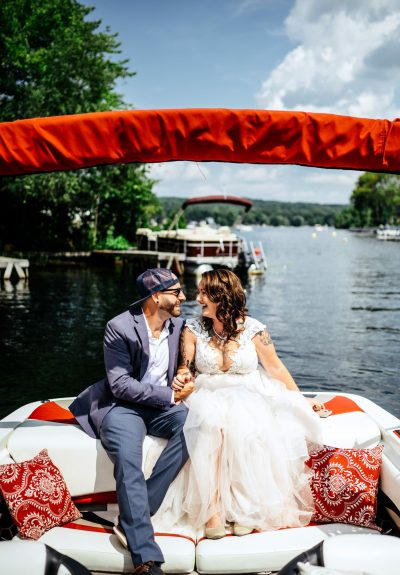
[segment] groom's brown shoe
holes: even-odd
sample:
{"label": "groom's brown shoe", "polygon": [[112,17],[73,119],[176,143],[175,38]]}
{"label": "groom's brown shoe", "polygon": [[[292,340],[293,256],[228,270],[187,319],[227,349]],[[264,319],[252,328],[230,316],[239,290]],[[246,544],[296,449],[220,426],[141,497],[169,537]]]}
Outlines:
{"label": "groom's brown shoe", "polygon": [[149,561],[139,565],[134,569],[133,574],[134,575],[164,575],[164,571],[161,568],[159,564],[154,561]]}

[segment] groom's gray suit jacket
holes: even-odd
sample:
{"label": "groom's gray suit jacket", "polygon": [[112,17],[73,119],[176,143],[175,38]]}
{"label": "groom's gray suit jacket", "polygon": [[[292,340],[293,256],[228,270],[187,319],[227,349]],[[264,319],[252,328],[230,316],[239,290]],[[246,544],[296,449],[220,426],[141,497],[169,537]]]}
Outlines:
{"label": "groom's gray suit jacket", "polygon": [[169,352],[169,364],[167,376],[168,386],[160,386],[141,383],[147,369],[149,361],[149,342],[146,324],[141,307],[134,307],[117,316],[108,322],[105,332],[104,341],[104,356],[106,372],[106,378],[101,380],[84,390],[75,400],[69,408],[81,426],[90,436],[99,438],[99,432],[103,419],[110,409],[120,401],[136,403],[163,410],[170,409],[172,392],[170,386],[177,368],[180,334],[185,321],[178,318],[172,318],[169,323],[169,334],[168,338]]}

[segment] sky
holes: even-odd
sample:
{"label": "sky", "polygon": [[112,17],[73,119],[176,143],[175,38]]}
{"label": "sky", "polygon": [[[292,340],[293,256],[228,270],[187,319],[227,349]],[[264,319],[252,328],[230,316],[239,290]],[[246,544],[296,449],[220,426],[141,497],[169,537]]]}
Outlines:
{"label": "sky", "polygon": [[[400,115],[400,0],[79,0],[84,4],[95,8],[89,18],[102,21],[100,29],[108,27],[121,43],[121,58],[129,59],[129,67],[136,75],[118,83],[116,89],[134,109],[211,107],[311,111],[364,117],[394,119]],[[347,204],[360,172],[288,166],[171,162],[151,165],[150,176],[158,181],[154,188],[156,195],[186,197],[213,194],[224,194],[271,200]]]}

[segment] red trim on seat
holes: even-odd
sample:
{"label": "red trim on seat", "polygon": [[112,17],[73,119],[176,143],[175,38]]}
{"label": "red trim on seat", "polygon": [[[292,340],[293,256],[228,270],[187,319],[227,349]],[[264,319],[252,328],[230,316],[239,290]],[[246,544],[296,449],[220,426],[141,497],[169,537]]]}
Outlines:
{"label": "red trim on seat", "polygon": [[188,536],[180,534],[172,533],[155,532],[155,536],[160,537],[170,537],[181,538],[186,539],[190,541],[195,545],[196,545],[196,541],[192,538]]}
{"label": "red trim on seat", "polygon": [[336,415],[345,413],[356,412],[365,412],[355,401],[347,397],[343,396],[336,396],[328,401],[323,403],[327,409],[332,411],[332,415]]}
{"label": "red trim on seat", "polygon": [[113,503],[117,503],[117,497],[115,491],[111,491],[107,492],[103,492],[99,493],[87,494],[79,496],[75,496],[72,498],[75,504],[75,505],[92,504],[105,503],[103,504]]}
{"label": "red trim on seat", "polygon": [[[86,531],[97,532],[104,533],[113,534],[113,529],[108,527],[92,525],[82,524],[78,522],[71,522],[63,525],[62,527],[65,528]],[[194,539],[188,536],[180,534],[173,533],[155,532],[155,536],[160,537],[170,537],[181,538],[186,539],[190,541],[195,545],[196,543]]]}
{"label": "red trim on seat", "polygon": [[88,525],[72,522],[71,523],[67,523],[62,526],[64,528],[79,530],[104,533],[113,534],[113,529],[108,527],[102,526]]}
{"label": "red trim on seat", "polygon": [[[204,540],[208,540],[209,539],[204,536],[197,540],[197,544]],[[235,536],[231,533],[226,533],[225,537],[233,537]],[[251,535],[259,532],[253,532],[248,535]]]}
{"label": "red trim on seat", "polygon": [[46,421],[68,424],[77,424],[77,421],[69,410],[62,407],[54,401],[50,401],[42,404],[35,409],[30,415],[27,419],[31,419]]}
{"label": "red trim on seat", "polygon": [[[249,534],[245,536],[247,537],[250,535],[255,535],[257,534],[284,530],[299,529],[306,527],[320,526],[322,524],[319,524],[315,522],[310,522],[310,523],[302,527],[286,527],[270,531],[264,531],[255,529]],[[228,533],[224,536],[227,537],[236,537],[233,533]],[[206,539],[208,539],[204,536],[197,541],[197,543],[198,543]]]}

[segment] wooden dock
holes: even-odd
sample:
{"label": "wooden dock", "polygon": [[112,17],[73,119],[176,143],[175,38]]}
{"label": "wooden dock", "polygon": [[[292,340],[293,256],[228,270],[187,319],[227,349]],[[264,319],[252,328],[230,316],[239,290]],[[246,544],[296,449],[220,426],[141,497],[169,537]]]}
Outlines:
{"label": "wooden dock", "polygon": [[166,252],[132,249],[128,250],[105,250],[94,250],[92,253],[92,257],[96,259],[111,257],[118,257],[123,260],[130,261],[142,262],[144,266],[155,267],[159,266],[174,270],[179,274],[183,273],[184,263],[186,257],[184,253]]}
{"label": "wooden dock", "polygon": [[29,265],[29,261],[26,259],[13,258],[0,256],[0,271],[4,270],[3,280],[10,280],[13,270],[15,269],[19,279],[26,279],[29,275],[28,271]]}
{"label": "wooden dock", "polygon": [[[138,268],[155,267],[164,267],[172,270],[179,275],[184,272],[185,253],[165,252],[131,249],[127,250],[105,250],[95,250],[91,252],[41,252],[42,256],[46,256],[46,261],[53,263],[82,263],[90,260],[102,264],[106,263],[107,265],[119,260],[124,264],[129,262],[135,264]],[[0,279],[10,280],[14,270],[20,280],[29,278],[29,260],[25,259],[0,256]]]}

